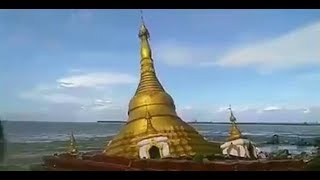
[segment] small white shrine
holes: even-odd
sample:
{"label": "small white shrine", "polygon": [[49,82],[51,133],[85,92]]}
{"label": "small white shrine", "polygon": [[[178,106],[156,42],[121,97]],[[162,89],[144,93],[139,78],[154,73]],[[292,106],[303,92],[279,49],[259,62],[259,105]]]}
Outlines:
{"label": "small white shrine", "polygon": [[257,159],[260,152],[260,150],[248,139],[242,136],[241,132],[238,128],[236,124],[236,119],[232,112],[231,105],[229,108],[231,114],[230,118],[231,126],[229,133],[229,136],[226,142],[220,146],[223,154],[232,157],[238,157],[252,159]]}
{"label": "small white shrine", "polygon": [[142,159],[158,159],[162,158],[167,157],[170,155],[169,143],[168,142],[168,137],[158,134],[154,127],[153,126],[151,121],[152,117],[149,112],[148,107],[147,105],[146,108],[146,114],[145,119],[147,123],[146,133],[150,135],[138,142],[139,152],[139,157]]}
{"label": "small white shrine", "polygon": [[145,139],[143,140],[138,143],[139,147],[139,157],[142,159],[153,159],[166,157],[170,155],[169,146],[167,140],[168,142],[168,138],[164,136],[158,136],[160,137],[156,137]]}

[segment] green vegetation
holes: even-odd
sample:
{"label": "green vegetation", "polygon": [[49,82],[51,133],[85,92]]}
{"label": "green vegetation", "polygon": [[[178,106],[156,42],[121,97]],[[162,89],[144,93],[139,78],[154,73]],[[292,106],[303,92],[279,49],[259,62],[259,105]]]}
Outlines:
{"label": "green vegetation", "polygon": [[198,163],[202,163],[204,158],[205,157],[201,154],[196,154],[195,156],[194,154],[193,161],[194,161]]}
{"label": "green vegetation", "polygon": [[308,164],[306,169],[310,171],[320,171],[320,138],[318,138],[313,141],[315,141],[315,145],[317,149],[316,156],[311,162],[308,163],[310,164]]}
{"label": "green vegetation", "polygon": [[276,151],[271,153],[272,157],[272,159],[276,160],[283,159],[289,159],[287,158],[291,156],[289,155],[291,155],[287,149],[282,150]]}
{"label": "green vegetation", "polygon": [[319,155],[316,157],[310,162],[309,163],[306,168],[306,170],[311,171],[320,171],[320,157]]}
{"label": "green vegetation", "polygon": [[29,171],[29,168],[24,166],[12,165],[0,165],[0,171]]}

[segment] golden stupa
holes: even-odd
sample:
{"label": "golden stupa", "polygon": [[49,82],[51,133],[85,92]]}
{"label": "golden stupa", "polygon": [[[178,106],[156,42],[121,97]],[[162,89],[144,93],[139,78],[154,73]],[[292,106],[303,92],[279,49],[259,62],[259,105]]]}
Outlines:
{"label": "golden stupa", "polygon": [[149,40],[150,35],[142,18],[142,24],[138,35],[140,39],[140,43],[141,47],[140,52],[140,81],[136,91],[129,104],[128,115],[128,119],[125,125],[115,137],[108,144],[104,152],[107,156],[118,156],[137,159],[161,158],[168,157],[191,156],[196,154],[209,155],[221,153],[219,145],[207,141],[192,127],[182,120],[177,114],[175,104],[171,96],[165,90],[157,78],[154,66]]}
{"label": "golden stupa", "polygon": [[236,122],[236,118],[233,113],[231,108],[231,104],[229,107],[229,109],[231,114],[230,117],[231,127],[229,131],[229,134],[228,141],[236,140],[237,139],[242,138],[242,136],[241,132],[237,126]]}
{"label": "golden stupa", "polygon": [[220,146],[222,150],[222,153],[230,157],[238,157],[252,159],[257,159],[258,157],[258,153],[260,150],[255,146],[253,142],[246,138],[242,136],[242,134],[238,127],[236,123],[236,118],[234,115],[230,105],[229,109],[230,111],[230,119],[231,125],[229,133],[229,137],[227,138],[227,142],[226,142]]}
{"label": "golden stupa", "polygon": [[73,132],[71,132],[70,141],[70,143],[68,149],[68,154],[72,155],[73,156],[79,155],[78,154],[78,150],[76,146],[76,143],[75,138],[73,134]]}

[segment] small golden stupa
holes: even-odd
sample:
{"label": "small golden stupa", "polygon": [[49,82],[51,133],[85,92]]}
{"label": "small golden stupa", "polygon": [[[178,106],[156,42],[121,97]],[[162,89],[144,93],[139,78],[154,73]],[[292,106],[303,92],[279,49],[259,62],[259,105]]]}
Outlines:
{"label": "small golden stupa", "polygon": [[230,117],[231,127],[229,133],[228,141],[230,141],[238,139],[242,137],[242,136],[241,132],[237,126],[236,122],[236,118],[233,113],[231,108],[231,104],[228,109],[229,109],[231,114]]}
{"label": "small golden stupa", "polygon": [[73,156],[77,156],[78,154],[78,150],[76,146],[76,142],[74,137],[73,132],[71,132],[70,141],[70,143],[68,149],[68,154],[72,155]]}
{"label": "small golden stupa", "polygon": [[221,153],[219,145],[207,141],[192,127],[178,117],[176,110],[175,104],[171,96],[165,90],[157,78],[154,66],[149,40],[150,34],[142,18],[142,24],[138,35],[140,39],[140,57],[140,81],[136,91],[129,104],[127,123],[107,146],[103,153],[109,156],[118,156],[137,159],[161,158],[168,157],[191,156],[196,154],[209,155]]}
{"label": "small golden stupa", "polygon": [[236,118],[234,115],[230,105],[228,109],[230,110],[230,120],[231,126],[229,132],[229,137],[227,138],[227,142],[226,142],[220,146],[223,154],[229,156],[253,159],[258,158],[258,153],[260,150],[252,144],[255,144],[248,139],[244,137],[243,137],[241,132],[237,126],[236,122]]}

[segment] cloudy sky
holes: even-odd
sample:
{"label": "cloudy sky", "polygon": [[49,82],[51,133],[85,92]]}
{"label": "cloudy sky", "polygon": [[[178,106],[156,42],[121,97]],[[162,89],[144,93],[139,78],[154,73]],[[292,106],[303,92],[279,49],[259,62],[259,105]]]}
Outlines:
{"label": "cloudy sky", "polygon": [[[180,116],[187,121],[195,119],[199,121],[228,121],[227,106],[231,103],[239,122],[310,122],[320,120],[320,10],[144,10],[145,20],[151,34],[151,41],[157,73],[161,82],[174,99]],[[140,23],[140,10],[0,10],[0,81],[1,91],[0,116],[5,119],[20,121],[86,121],[109,120],[125,120],[127,115],[127,105],[134,92],[139,80],[139,46],[138,31]]]}

